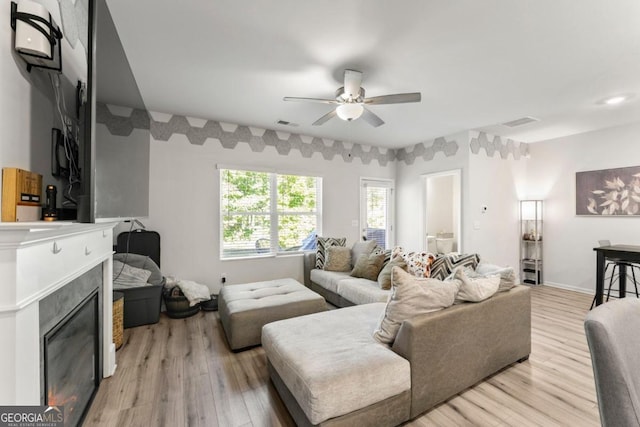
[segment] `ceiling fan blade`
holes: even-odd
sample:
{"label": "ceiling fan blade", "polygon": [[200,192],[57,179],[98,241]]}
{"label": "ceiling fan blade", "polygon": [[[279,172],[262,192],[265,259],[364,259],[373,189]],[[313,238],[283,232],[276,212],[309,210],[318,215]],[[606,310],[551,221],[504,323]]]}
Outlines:
{"label": "ceiling fan blade", "polygon": [[332,109],[331,111],[321,117],[313,123],[311,124],[314,126],[322,125],[323,124],[332,118],[336,116],[336,114],[337,114],[335,109]]}
{"label": "ceiling fan blade", "polygon": [[318,103],[333,104],[337,104],[339,103],[335,100],[327,99],[311,98],[291,97],[284,97],[283,100],[286,101],[308,102]]}
{"label": "ceiling fan blade", "polygon": [[395,94],[366,98],[364,101],[365,104],[370,105],[391,104],[404,103],[421,102],[421,93],[409,93]]}
{"label": "ceiling fan blade", "polygon": [[344,93],[343,95],[344,99],[350,98],[355,99],[359,97],[362,78],[362,72],[354,70],[345,69],[344,74]]}
{"label": "ceiling fan blade", "polygon": [[374,127],[378,127],[384,124],[385,122],[378,116],[365,107],[363,113],[361,117],[368,123]]}

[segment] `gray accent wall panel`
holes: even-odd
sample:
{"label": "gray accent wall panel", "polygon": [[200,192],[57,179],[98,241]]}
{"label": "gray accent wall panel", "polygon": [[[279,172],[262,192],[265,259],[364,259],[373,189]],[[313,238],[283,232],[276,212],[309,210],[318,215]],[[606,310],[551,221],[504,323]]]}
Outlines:
{"label": "gray accent wall panel", "polygon": [[409,165],[413,164],[417,158],[421,158],[426,161],[430,161],[434,159],[436,153],[441,152],[444,156],[449,157],[455,156],[459,149],[459,144],[455,141],[448,141],[443,137],[434,139],[429,146],[427,142],[418,143],[412,147],[402,148],[396,151],[396,156],[397,160],[402,161]]}
{"label": "gray accent wall panel", "polygon": [[472,154],[479,155],[484,148],[486,156],[491,157],[499,156],[502,159],[507,159],[511,155],[513,159],[518,160],[522,157],[526,157],[529,152],[528,144],[521,142],[516,143],[516,142],[510,139],[506,139],[506,143],[500,136],[491,136],[481,131],[477,137],[471,138],[470,145],[470,150]]}
{"label": "gray accent wall panel", "polygon": [[[301,135],[292,133],[282,137],[275,130],[265,130],[261,136],[253,135],[249,126],[237,125],[233,131],[224,129],[221,123],[208,119],[202,127],[192,126],[185,116],[173,115],[166,121],[156,121],[143,110],[134,109],[129,117],[116,116],[103,104],[98,104],[97,115],[97,122],[105,125],[111,134],[121,136],[129,135],[135,129],[149,129],[153,138],[159,141],[167,141],[175,134],[185,135],[191,144],[203,145],[207,139],[216,139],[224,149],[235,149],[239,142],[248,144],[253,152],[263,152],[267,146],[274,147],[280,155],[288,155],[293,151],[299,151],[304,158],[309,158],[318,152],[327,162],[340,156],[347,164],[358,158],[364,165],[376,161],[381,167],[397,160],[411,166],[417,160],[432,161],[438,152],[447,157],[454,157],[460,148],[459,142],[441,137],[396,150],[390,149],[383,153],[380,148],[356,143],[348,144],[342,141],[327,142],[320,138],[314,137],[306,143]],[[528,145],[508,139],[504,140],[498,136],[493,137],[481,131],[478,136],[470,139],[469,150],[474,154],[479,154],[483,148],[487,156],[492,157],[498,156],[502,159],[507,159],[510,155],[517,160],[527,155],[529,151]]]}

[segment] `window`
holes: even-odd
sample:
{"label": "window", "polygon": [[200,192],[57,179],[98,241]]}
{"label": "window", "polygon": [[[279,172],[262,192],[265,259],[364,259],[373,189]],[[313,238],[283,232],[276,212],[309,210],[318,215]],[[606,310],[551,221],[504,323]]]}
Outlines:
{"label": "window", "polygon": [[393,181],[387,180],[361,179],[361,223],[363,224],[362,233],[363,240],[375,240],[380,247],[389,248],[393,245],[393,202]]}
{"label": "window", "polygon": [[251,256],[270,255],[280,252],[288,252],[315,249],[316,235],[321,226],[321,178],[309,176],[287,175],[265,172],[225,169],[220,169],[221,193],[221,255],[223,259]]}

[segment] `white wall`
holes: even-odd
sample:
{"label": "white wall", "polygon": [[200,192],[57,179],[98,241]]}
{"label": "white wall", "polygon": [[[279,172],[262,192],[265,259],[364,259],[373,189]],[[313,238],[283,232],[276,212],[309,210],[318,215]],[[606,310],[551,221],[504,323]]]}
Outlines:
{"label": "white wall", "polygon": [[[468,173],[469,182],[467,195],[465,199],[467,203],[463,209],[463,233],[465,245],[465,252],[476,253],[480,254],[481,260],[495,264],[512,266],[518,273],[519,267],[519,243],[518,210],[519,191],[523,192],[527,160],[522,157],[516,161],[510,156],[506,159],[502,159],[499,154],[489,158],[482,149],[479,154],[470,154]],[[482,213],[482,206],[487,206],[486,212]]]}
{"label": "white wall", "polygon": [[[8,2],[0,10],[0,20],[6,24],[0,27],[0,167],[14,167],[32,171],[43,175],[43,188],[48,184],[58,185],[58,206],[62,201],[62,184],[51,176],[51,167],[50,158],[51,130],[54,126],[60,128],[60,121],[54,114],[53,94],[50,84],[48,72],[35,68],[29,74],[26,70],[26,63],[14,52],[14,33],[10,25],[10,6]],[[74,100],[75,92],[68,81],[62,78],[63,86],[68,103]]]}
{"label": "white wall", "polygon": [[32,147],[32,124],[38,119],[37,115],[32,117],[32,109],[38,109],[38,103],[43,97],[31,84],[26,77],[25,63],[14,52],[13,45],[14,33],[10,25],[10,4],[5,4],[0,10],[0,20],[6,24],[0,27],[0,85],[0,142],[0,167],[18,167],[24,169],[31,169],[31,154],[35,151]]}
{"label": "white wall", "polygon": [[[426,231],[424,225],[424,210],[426,205],[425,196],[425,185],[423,175],[456,169],[462,169],[462,192],[463,197],[462,210],[465,210],[465,196],[468,192],[467,185],[466,170],[468,166],[469,149],[467,132],[457,134],[445,137],[445,141],[456,141],[459,147],[457,153],[453,156],[447,157],[441,152],[437,152],[432,160],[428,161],[419,156],[410,166],[403,161],[397,161],[396,195],[396,221],[397,227],[396,244],[410,251],[419,250],[426,250]],[[462,233],[464,237],[464,227]]]}
{"label": "white wall", "polygon": [[454,190],[453,186],[454,180],[452,175],[433,177],[427,180],[426,196],[427,200],[426,206],[428,222],[426,226],[427,228],[427,234],[435,236],[437,233],[444,232],[450,233],[455,231],[453,227],[454,221],[453,207],[454,203],[453,199],[454,195]]}
{"label": "white wall", "polygon": [[537,143],[530,145],[531,157],[527,173],[526,198],[544,199],[544,249],[544,282],[550,284],[590,292],[595,290],[595,253],[592,249],[598,245],[597,240],[608,239],[613,243],[640,244],[640,217],[580,217],[575,215],[575,172],[640,165],[640,123],[601,130]]}
{"label": "white wall", "polygon": [[323,236],[347,237],[347,246],[358,240],[360,226],[352,226],[352,221],[359,221],[359,177],[395,178],[395,162],[381,168],[375,160],[369,165],[363,165],[357,158],[347,164],[339,155],[330,161],[324,160],[319,152],[308,158],[303,158],[298,150],[292,150],[287,156],[279,155],[273,147],[268,146],[261,152],[253,152],[247,143],[239,142],[235,149],[224,149],[216,139],[208,139],[202,146],[190,144],[185,135],[175,134],[167,141],[151,140],[150,190],[150,215],[144,222],[147,228],[159,231],[162,239],[162,267],[163,273],[206,284],[211,288],[220,283],[220,273],[225,273],[229,284],[266,280],[287,277],[303,281],[303,263],[300,255],[244,260],[220,260],[219,249],[220,230],[219,213],[219,178],[217,164],[275,169],[280,172],[301,173],[323,177]]}

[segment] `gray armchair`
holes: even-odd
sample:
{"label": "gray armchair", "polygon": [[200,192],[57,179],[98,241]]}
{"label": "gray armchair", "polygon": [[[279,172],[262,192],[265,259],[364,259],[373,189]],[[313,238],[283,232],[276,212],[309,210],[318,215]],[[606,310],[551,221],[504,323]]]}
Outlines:
{"label": "gray armchair", "polygon": [[640,426],[640,344],[640,300],[635,298],[615,300],[599,306],[589,312],[585,320],[585,329],[593,366],[601,422],[602,426]]}

